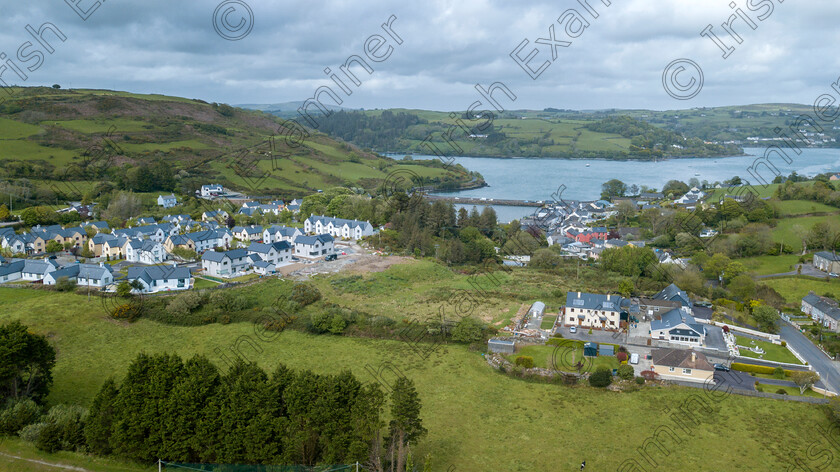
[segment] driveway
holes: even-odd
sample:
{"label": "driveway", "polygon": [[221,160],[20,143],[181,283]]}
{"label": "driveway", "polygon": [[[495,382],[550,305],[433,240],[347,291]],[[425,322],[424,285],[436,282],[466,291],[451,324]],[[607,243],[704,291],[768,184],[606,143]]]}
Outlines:
{"label": "driveway", "polygon": [[733,370],[729,371],[730,372],[715,371],[714,378],[716,385],[724,386],[728,386],[735,389],[751,391],[755,391],[755,386],[754,384],[756,379],[747,373]]}
{"label": "driveway", "polygon": [[[823,278],[829,275],[827,273],[815,268],[812,264],[798,264],[794,267],[802,267],[801,275],[804,275]],[[760,275],[755,278],[759,279],[777,277],[783,276],[798,275],[797,269],[789,272],[765,275]]]}
{"label": "driveway", "polygon": [[817,387],[823,387],[827,385],[828,389],[836,393],[840,393],[840,371],[837,367],[837,363],[830,359],[805,336],[795,327],[786,322],[780,321],[780,331],[781,339],[785,340],[796,351],[820,374],[821,381],[817,383]]}
{"label": "driveway", "polygon": [[723,336],[723,331],[721,327],[709,325],[704,325],[707,333],[706,338],[706,347],[723,351],[727,351],[727,346]]}

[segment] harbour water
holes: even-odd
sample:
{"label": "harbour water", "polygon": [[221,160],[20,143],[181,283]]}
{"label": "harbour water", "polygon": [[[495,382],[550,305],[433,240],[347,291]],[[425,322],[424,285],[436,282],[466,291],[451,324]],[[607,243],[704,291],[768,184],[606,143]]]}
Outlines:
{"label": "harbour water", "polygon": [[[561,198],[568,200],[595,200],[599,198],[602,184],[611,179],[619,179],[629,186],[634,184],[659,189],[670,180],[680,180],[687,183],[692,178],[711,183],[723,181],[739,175],[743,180],[759,184],[748,170],[764,152],[766,148],[745,148],[746,156],[739,156],[720,158],[687,158],[652,161],[627,161],[572,159],[519,158],[506,159],[474,157],[454,157],[454,163],[464,165],[468,170],[480,172],[489,186],[481,188],[457,192],[441,192],[436,195],[467,197],[543,201],[550,200],[557,190],[562,189]],[[792,162],[788,163],[776,155],[770,161],[784,177],[795,171],[801,175],[814,175],[825,172],[840,171],[840,149],[803,149],[799,155],[787,150]],[[533,213],[535,208],[494,206],[501,221],[507,221]],[[757,172],[770,182],[774,175],[768,168],[760,167]],[[437,159],[436,156],[413,155],[413,159]],[[391,155],[398,159],[403,155]]]}

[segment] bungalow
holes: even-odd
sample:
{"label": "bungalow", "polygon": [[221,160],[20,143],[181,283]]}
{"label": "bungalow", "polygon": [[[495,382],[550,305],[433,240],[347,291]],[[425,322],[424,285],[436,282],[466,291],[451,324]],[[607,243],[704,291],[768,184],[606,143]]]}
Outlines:
{"label": "bungalow", "polygon": [[239,240],[244,241],[258,241],[262,239],[263,235],[263,227],[258,225],[251,225],[249,226],[236,226],[232,229],[233,237]]}
{"label": "bungalow", "polygon": [[55,285],[58,280],[62,277],[66,277],[70,280],[74,280],[78,285],[93,288],[101,289],[113,283],[114,279],[111,266],[103,263],[98,264],[72,264],[48,273],[43,280],[44,285]]}
{"label": "bungalow", "polygon": [[249,255],[258,255],[262,261],[269,262],[276,265],[285,262],[291,262],[292,245],[287,241],[282,241],[269,244],[253,242],[247,249]]}
{"label": "bungalow", "polygon": [[322,255],[331,254],[334,252],[334,238],[328,234],[320,234],[313,236],[299,236],[294,240],[295,250],[295,255],[298,256],[310,258],[318,257]]}
{"label": "bungalow", "polygon": [[170,208],[175,206],[178,204],[177,199],[174,195],[175,194],[171,194],[166,196],[160,195],[157,200],[158,206],[162,206],[164,208]]}
{"label": "bungalow", "polygon": [[601,329],[619,329],[622,296],[608,294],[604,295],[578,292],[568,292],[566,304],[564,308],[564,317],[566,326],[580,326]]}
{"label": "bungalow", "polygon": [[819,270],[830,273],[840,273],[840,256],[833,252],[825,251],[814,253],[813,260],[813,266]]}
{"label": "bungalow", "polygon": [[837,301],[829,298],[817,295],[812,291],[801,300],[801,311],[810,316],[814,321],[835,332],[840,332],[840,308]]}
{"label": "bungalow", "polygon": [[262,275],[273,275],[276,271],[276,265],[270,262],[260,260],[253,262],[253,269],[255,273]]}
{"label": "bungalow", "polygon": [[675,344],[692,345],[705,345],[706,328],[701,324],[697,323],[693,317],[681,308],[677,308],[669,311],[661,316],[661,319],[651,321],[650,328],[650,335],[652,339],[659,340],[665,340]]}
{"label": "bungalow", "polygon": [[248,252],[244,249],[235,249],[226,252],[208,251],[202,255],[202,267],[205,274],[218,277],[230,277],[247,270],[251,263]]}
{"label": "bungalow", "polygon": [[651,369],[661,377],[666,379],[691,381],[694,382],[708,382],[714,380],[714,369],[703,354],[690,349],[686,350],[680,349],[661,348],[652,350],[652,362]]}
{"label": "bungalow", "polygon": [[17,280],[32,281],[41,281],[49,273],[58,269],[58,265],[54,259],[45,258],[44,260],[22,259],[17,259],[0,266],[0,283],[12,282]]}
{"label": "bungalow", "polygon": [[189,269],[185,267],[178,267],[173,264],[172,266],[167,265],[163,265],[140,267],[129,267],[127,278],[128,282],[138,281],[141,286],[140,293],[154,293],[162,291],[181,290],[187,290],[191,288],[193,280]]}
{"label": "bungalow", "polygon": [[700,190],[696,187],[692,187],[686,194],[675,200],[674,199],[674,204],[683,205],[690,205],[695,204],[706,196],[705,193]]}
{"label": "bungalow", "polygon": [[156,264],[166,261],[167,254],[162,244],[151,240],[147,240],[131,239],[124,248],[126,260],[130,262],[136,262],[146,264]]}
{"label": "bungalow", "polygon": [[263,235],[262,239],[264,243],[271,243],[281,241],[286,241],[293,242],[296,237],[301,235],[304,233],[298,228],[289,227],[283,226],[272,226],[263,230]]}

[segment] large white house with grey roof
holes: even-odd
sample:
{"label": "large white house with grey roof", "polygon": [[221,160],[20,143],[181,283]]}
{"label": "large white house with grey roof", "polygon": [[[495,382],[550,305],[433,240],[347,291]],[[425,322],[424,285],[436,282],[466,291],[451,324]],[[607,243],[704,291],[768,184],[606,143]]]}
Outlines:
{"label": "large white house with grey roof", "polygon": [[651,321],[650,326],[650,335],[652,339],[667,341],[671,343],[683,345],[705,345],[706,328],[698,322],[687,312],[690,310],[684,307],[672,309],[661,316],[660,319]]}
{"label": "large white house with grey roof", "polygon": [[248,251],[244,249],[236,249],[224,252],[210,251],[205,252],[202,256],[202,267],[206,275],[221,277],[231,277],[244,272],[250,268],[251,262]]}
{"label": "large white house with grey roof", "polygon": [[329,234],[335,238],[350,239],[358,240],[376,233],[370,222],[329,217],[312,215],[308,219],[304,221],[304,232],[308,234]]}
{"label": "large white house with grey roof", "polygon": [[177,267],[174,265],[156,265],[158,266],[136,267],[128,267],[127,281],[131,282],[138,281],[141,286],[140,293],[154,293],[163,291],[184,290],[191,289],[193,280],[189,269],[185,267]]}
{"label": "large white house with grey roof", "polygon": [[564,313],[564,321],[567,326],[579,326],[598,329],[610,329],[615,330],[619,329],[622,297],[610,294],[603,295],[579,292],[568,292]]}
{"label": "large white house with grey roof", "polygon": [[334,239],[329,233],[309,236],[298,236],[294,242],[295,248],[294,252],[295,256],[310,258],[314,258],[334,253]]}
{"label": "large white house with grey roof", "polygon": [[252,242],[247,249],[248,255],[257,255],[262,261],[271,263],[275,265],[291,261],[292,253],[292,245],[287,241],[281,241],[269,244]]}
{"label": "large white house with grey roof", "polygon": [[301,235],[304,233],[298,228],[276,225],[264,229],[262,239],[264,243],[271,243],[283,241],[293,242],[296,237]]}

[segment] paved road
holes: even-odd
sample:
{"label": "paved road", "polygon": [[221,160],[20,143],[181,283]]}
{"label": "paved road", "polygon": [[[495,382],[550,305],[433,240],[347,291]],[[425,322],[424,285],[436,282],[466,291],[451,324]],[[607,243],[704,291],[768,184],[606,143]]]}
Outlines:
{"label": "paved road", "polygon": [[827,385],[829,390],[840,393],[840,372],[834,363],[807,338],[794,327],[786,322],[780,321],[780,332],[781,338],[785,341],[802,356],[806,359],[811,366],[820,374],[822,380],[816,385],[821,387]]}
{"label": "paved road", "polygon": [[[817,277],[826,277],[828,274],[816,268],[811,264],[799,264],[796,267],[802,266],[801,276],[802,275]],[[798,275],[797,269],[792,271],[783,273],[760,275],[755,278],[759,279],[770,278],[783,276]]]}

